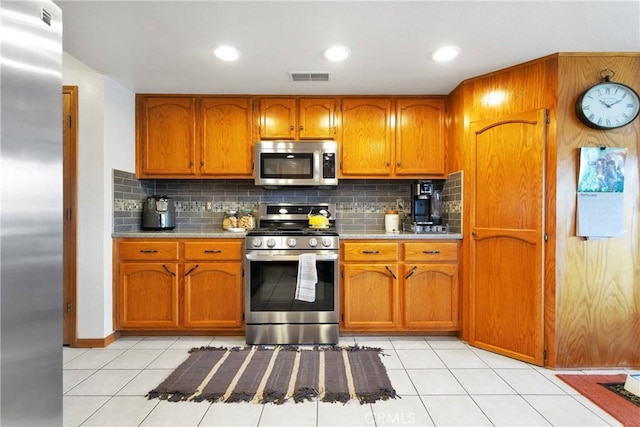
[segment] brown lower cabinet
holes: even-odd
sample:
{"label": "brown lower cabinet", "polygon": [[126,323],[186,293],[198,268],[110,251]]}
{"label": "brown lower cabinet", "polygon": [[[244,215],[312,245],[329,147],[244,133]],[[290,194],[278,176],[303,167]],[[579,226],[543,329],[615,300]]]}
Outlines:
{"label": "brown lower cabinet", "polygon": [[459,327],[458,241],[400,241],[396,242],[367,240],[357,241],[346,241],[341,243],[342,265],[341,282],[342,312],[341,330],[346,332],[457,331]]}
{"label": "brown lower cabinet", "polygon": [[114,291],[114,322],[116,330],[148,330],[243,331],[242,265],[243,239],[184,240],[180,239],[115,239],[114,244]]}
{"label": "brown lower cabinet", "polygon": [[[240,332],[244,331],[243,312],[242,267],[243,239],[131,239],[114,239],[114,322],[116,330],[131,331],[229,331]],[[341,242],[341,292],[342,310],[341,331],[348,332],[457,331],[459,327],[458,241],[399,241],[351,240]]]}

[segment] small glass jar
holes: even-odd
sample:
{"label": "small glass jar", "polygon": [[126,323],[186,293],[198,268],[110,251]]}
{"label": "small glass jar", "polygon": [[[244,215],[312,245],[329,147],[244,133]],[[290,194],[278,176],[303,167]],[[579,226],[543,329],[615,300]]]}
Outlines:
{"label": "small glass jar", "polygon": [[238,222],[238,227],[243,228],[246,230],[253,230],[255,227],[255,218],[253,215],[253,209],[249,208],[243,208]]}
{"label": "small glass jar", "polygon": [[228,230],[234,228],[238,228],[238,212],[235,210],[230,210],[226,212],[225,213],[223,218],[222,227],[224,230]]}

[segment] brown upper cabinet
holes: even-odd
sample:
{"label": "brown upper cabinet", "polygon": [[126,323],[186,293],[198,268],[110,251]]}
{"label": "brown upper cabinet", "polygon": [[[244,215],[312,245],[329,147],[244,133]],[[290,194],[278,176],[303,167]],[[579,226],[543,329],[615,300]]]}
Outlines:
{"label": "brown upper cabinet", "polygon": [[158,176],[179,176],[184,177],[196,175],[196,99],[192,97],[149,97],[137,96],[137,106],[136,173],[139,178]]}
{"label": "brown upper cabinet", "polygon": [[205,97],[200,100],[200,113],[202,126],[200,171],[202,175],[212,176],[253,177],[253,169],[252,108],[252,100],[248,98],[225,98]]}
{"label": "brown upper cabinet", "polygon": [[254,98],[249,96],[232,97],[199,95],[188,96],[169,95],[137,95],[136,175],[140,178],[238,178],[245,179],[253,177],[253,144],[256,139],[310,140],[337,139],[340,146],[340,176],[344,178],[402,179],[440,177],[445,176],[445,99],[438,97],[271,97]]}
{"label": "brown upper cabinet", "polygon": [[341,158],[341,172],[343,177],[388,177],[393,173],[393,153],[391,120],[392,114],[392,103],[390,98],[349,98],[343,100],[341,106],[342,117]]}
{"label": "brown upper cabinet", "polygon": [[204,177],[221,178],[225,177],[249,178],[253,175],[252,164],[253,133],[252,124],[252,99],[248,97],[229,98],[221,97],[137,95],[136,175],[140,178],[199,178]]}
{"label": "brown upper cabinet", "polygon": [[341,173],[343,177],[376,178],[420,178],[432,176],[443,176],[445,172],[445,98],[346,98],[342,101]]}
{"label": "brown upper cabinet", "polygon": [[260,115],[259,134],[261,139],[286,139],[290,140],[321,139],[334,139],[336,132],[335,110],[336,102],[335,98],[320,98],[307,97],[303,98],[260,98]]}
{"label": "brown upper cabinet", "polygon": [[395,175],[406,176],[445,175],[445,104],[444,99],[396,99],[396,137],[395,144],[396,154]]}

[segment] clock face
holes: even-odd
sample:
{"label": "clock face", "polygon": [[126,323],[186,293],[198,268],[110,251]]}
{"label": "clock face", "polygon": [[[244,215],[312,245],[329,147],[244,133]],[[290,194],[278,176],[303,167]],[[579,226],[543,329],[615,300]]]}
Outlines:
{"label": "clock face", "polygon": [[576,102],[576,112],[579,119],[588,126],[598,129],[611,129],[623,126],[631,122],[637,117],[640,110],[640,101],[636,92],[631,88],[622,84],[610,82],[605,82],[593,86],[581,95]]}

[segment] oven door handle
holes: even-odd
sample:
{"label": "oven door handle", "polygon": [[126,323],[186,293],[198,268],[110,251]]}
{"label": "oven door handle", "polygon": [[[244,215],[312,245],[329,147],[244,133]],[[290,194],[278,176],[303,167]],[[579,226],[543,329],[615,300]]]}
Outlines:
{"label": "oven door handle", "polygon": [[[250,261],[298,261],[300,256],[296,255],[284,255],[254,254],[250,253],[246,255],[246,259]],[[316,254],[316,261],[323,261],[336,260],[339,258],[339,254]]]}

